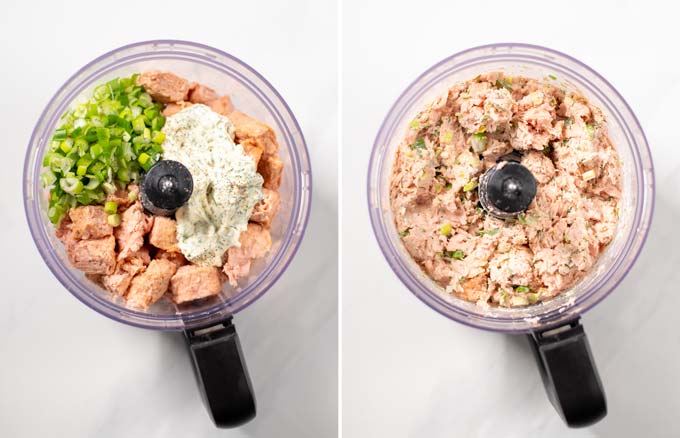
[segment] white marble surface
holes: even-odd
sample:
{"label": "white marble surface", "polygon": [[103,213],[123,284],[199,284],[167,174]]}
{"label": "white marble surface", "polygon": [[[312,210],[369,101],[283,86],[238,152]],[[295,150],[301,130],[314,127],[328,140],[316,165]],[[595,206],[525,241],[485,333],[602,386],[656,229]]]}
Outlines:
{"label": "white marble surface", "polygon": [[[538,2],[479,1],[475,2],[424,1],[401,4],[344,0],[343,120],[344,132],[342,184],[343,370],[343,430],[345,438],[374,437],[675,437],[680,436],[680,336],[677,329],[680,274],[680,195],[680,141],[676,131],[680,98],[680,65],[677,53],[678,32],[677,9],[659,7],[661,2],[606,1]],[[656,212],[648,242],[636,265],[618,289],[583,318],[608,396],[609,414],[602,422],[586,430],[567,430],[547,400],[537,370],[524,339],[467,328],[433,312],[404,288],[383,259],[371,230],[365,201],[366,163],[380,123],[397,96],[418,74],[448,55],[472,46],[501,41],[531,42],[564,51],[590,65],[611,81],[627,100],[641,121],[652,149],[658,185]]]}
{"label": "white marble surface", "polygon": [[[71,2],[31,2],[3,1],[0,17],[0,126],[2,130],[0,185],[0,277],[3,281],[0,311],[0,437],[68,436],[81,437],[334,437],[337,429],[337,237],[333,231],[337,225],[336,116],[336,6],[330,2],[212,2],[209,8],[181,1],[118,1],[113,3]],[[104,318],[77,301],[53,277],[43,263],[31,239],[24,217],[20,185],[26,143],[43,107],[66,78],[91,59],[122,44],[154,38],[190,39],[229,51],[259,70],[282,93],[300,122],[309,145],[314,173],[313,213],[301,250],[280,281],[260,300],[235,317],[258,400],[258,418],[245,426],[228,432],[214,429],[199,397],[181,335],[135,329]]]}

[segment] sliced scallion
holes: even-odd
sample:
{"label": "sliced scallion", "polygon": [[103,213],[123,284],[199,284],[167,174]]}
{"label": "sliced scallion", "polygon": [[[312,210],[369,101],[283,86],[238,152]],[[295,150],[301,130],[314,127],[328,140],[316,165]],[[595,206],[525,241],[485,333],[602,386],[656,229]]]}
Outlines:
{"label": "sliced scallion", "polygon": [[121,219],[120,215],[116,213],[117,214],[112,214],[108,215],[107,220],[109,224],[113,227],[118,227],[121,223]]}
{"label": "sliced scallion", "polygon": [[118,212],[118,203],[113,201],[109,201],[105,203],[104,208],[105,212],[110,214],[114,214]]}
{"label": "sliced scallion", "polygon": [[124,78],[116,78],[95,87],[88,101],[75,105],[72,110],[64,114],[49,143],[49,150],[42,159],[45,169],[41,180],[44,186],[50,190],[48,217],[56,225],[70,207],[103,202],[107,195],[138,179],[143,171],[148,170],[160,157],[163,151],[161,145],[166,138],[161,131],[166,119],[161,115],[162,104],[155,102],[136,81],[137,75]]}

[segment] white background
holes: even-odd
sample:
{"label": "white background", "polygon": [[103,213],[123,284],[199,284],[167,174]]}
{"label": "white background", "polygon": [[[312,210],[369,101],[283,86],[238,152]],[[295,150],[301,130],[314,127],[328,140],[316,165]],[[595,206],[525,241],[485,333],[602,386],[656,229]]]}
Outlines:
{"label": "white background", "polygon": [[[678,10],[663,9],[648,1],[467,1],[368,2],[360,0],[345,0],[343,19],[343,141],[342,200],[343,430],[345,438],[372,437],[504,437],[680,437],[680,335],[677,330],[680,275],[680,138],[678,132],[680,73]],[[622,285],[583,319],[607,394],[609,414],[600,424],[585,430],[568,430],[549,404],[525,338],[485,332],[456,324],[426,307],[399,282],[380,253],[369,223],[365,194],[367,162],[375,135],[391,104],[415,77],[440,60],[459,51],[482,44],[507,41],[532,43],[547,46],[570,54],[598,71],[618,89],[638,116],[648,138],[656,167],[657,191],[655,219],[644,251]]]}
{"label": "white background", "polygon": [[[337,223],[336,5],[330,1],[278,2],[117,1],[111,2],[3,1],[0,17],[0,167],[0,270],[2,301],[0,308],[0,437],[213,437],[334,437],[337,431]],[[96,314],[71,296],[48,271],[31,240],[23,212],[21,189],[23,159],[31,131],[47,101],[71,74],[95,57],[126,43],[157,38],[187,39],[217,47],[240,58],[262,73],[284,97],[299,121],[310,150],[314,181],[313,210],[302,248],[280,281],[260,300],[234,317],[258,399],[258,417],[252,422],[234,431],[215,430],[200,400],[181,334],[146,331],[123,325]]]}

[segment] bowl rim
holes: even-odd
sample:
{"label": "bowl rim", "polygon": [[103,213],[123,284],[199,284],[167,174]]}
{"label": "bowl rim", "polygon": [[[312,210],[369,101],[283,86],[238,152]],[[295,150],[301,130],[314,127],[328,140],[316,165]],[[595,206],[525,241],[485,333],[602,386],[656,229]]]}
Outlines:
{"label": "bowl rim", "polygon": [[[259,72],[236,56],[214,47],[192,41],[175,39],[160,39],[135,42],[114,48],[88,62],[69,77],[58,89],[44,107],[31,133],[24,161],[22,190],[24,210],[32,238],[43,260],[57,280],[76,298],[93,310],[115,321],[141,328],[168,331],[177,331],[195,328],[216,323],[244,309],[259,299],[279,280],[295,257],[306,232],[311,212],[313,187],[312,166],[305,138],[298,121],[288,104],[275,87]],[[117,54],[144,47],[153,47],[158,45],[169,46],[164,52],[176,50],[178,54],[183,53],[171,46],[183,46],[193,50],[203,50],[208,57],[211,53],[228,59],[262,82],[256,89],[260,93],[270,93],[273,99],[280,108],[283,127],[300,137],[291,146],[292,161],[298,161],[302,167],[298,172],[305,175],[300,182],[299,190],[298,211],[291,211],[292,222],[284,232],[284,238],[289,234],[290,241],[285,245],[280,246],[273,255],[269,265],[263,273],[277,270],[256,293],[246,291],[253,286],[259,286],[263,277],[257,278],[243,287],[230,299],[221,302],[206,309],[184,314],[164,315],[152,317],[147,313],[128,309],[113,302],[105,303],[101,309],[62,281],[56,267],[49,262],[47,253],[54,252],[51,248],[45,248],[38,244],[41,224],[32,219],[29,204],[34,202],[29,191],[37,182],[33,177],[29,178],[33,146],[39,133],[39,129],[48,116],[49,111],[56,105],[63,91],[74,84],[78,77],[99,63],[108,59]],[[211,59],[211,63],[218,63],[226,67],[222,60]],[[129,317],[119,317],[122,313]],[[197,52],[190,56],[199,56]],[[299,209],[305,209],[301,215]],[[283,122],[284,117],[290,118]]]}
{"label": "bowl rim", "polygon": [[[469,48],[450,55],[427,68],[406,86],[389,108],[374,139],[367,174],[367,206],[373,232],[383,256],[392,270],[407,289],[421,301],[438,313],[452,320],[468,326],[489,331],[507,333],[526,333],[560,324],[567,320],[577,318],[596,305],[618,287],[637,260],[647,240],[653,219],[655,204],[655,178],[653,161],[650,147],[639,120],[628,103],[613,85],[594,69],[573,57],[557,50],[534,44],[523,43],[502,42],[481,45]],[[380,188],[372,186],[375,173],[383,168],[375,164],[383,148],[380,143],[383,132],[388,131],[387,124],[392,115],[399,110],[402,101],[423,79],[442,66],[453,63],[456,58],[476,52],[482,53],[488,50],[513,48],[541,52],[546,55],[553,55],[564,58],[590,73],[612,91],[615,97],[623,104],[624,110],[631,118],[642,138],[642,143],[634,142],[638,150],[649,159],[649,172],[642,175],[649,175],[648,188],[649,195],[639,211],[648,213],[643,218],[641,214],[640,222],[644,225],[643,230],[631,230],[632,233],[643,231],[638,245],[621,276],[602,293],[573,315],[568,313],[569,307],[561,317],[539,323],[537,317],[533,322],[526,319],[510,319],[502,320],[469,314],[462,316],[454,312],[448,313],[442,306],[427,300],[425,296],[444,303],[437,293],[412,276],[408,269],[398,265],[402,260],[383,228],[389,228],[390,224],[385,224],[381,214],[376,213],[382,206],[373,204],[373,191]],[[420,287],[421,291],[416,291],[413,287]],[[461,314],[466,312],[459,308]],[[488,319],[494,323],[486,323]]]}

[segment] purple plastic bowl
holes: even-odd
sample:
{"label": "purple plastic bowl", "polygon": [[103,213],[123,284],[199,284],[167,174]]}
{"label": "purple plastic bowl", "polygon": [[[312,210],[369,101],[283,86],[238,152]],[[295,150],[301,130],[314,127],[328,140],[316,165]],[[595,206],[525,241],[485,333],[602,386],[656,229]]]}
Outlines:
{"label": "purple plastic bowl", "polygon": [[[507,43],[481,46],[458,53],[434,65],[408,86],[389,111],[377,135],[371,157],[368,176],[368,200],[370,217],[378,243],[390,266],[403,283],[421,300],[436,311],[456,321],[478,328],[497,331],[521,333],[559,324],[582,314],[608,295],[622,280],[634,263],[646,239],[652,218],[654,202],[654,178],[652,161],[648,144],[638,120],[621,95],[603,77],[581,62],[563,53],[533,45]],[[389,181],[396,149],[416,113],[455,83],[473,78],[479,74],[492,71],[503,71],[510,75],[530,77],[562,86],[571,91],[578,91],[603,110],[608,119],[610,136],[621,157],[623,164],[623,194],[620,211],[620,219],[615,237],[586,278],[560,296],[539,305],[511,309],[492,307],[488,309],[447,294],[443,289],[423,273],[404,248],[394,224],[389,197]],[[548,75],[555,75],[558,80],[552,80]]]}
{"label": "purple plastic bowl", "polygon": [[[218,322],[246,307],[265,293],[282,274],[294,256],[303,236],[310,211],[311,193],[311,169],[305,142],[300,128],[290,109],[276,90],[257,72],[239,59],[212,47],[186,41],[159,40],[135,43],[116,49],[97,58],[79,70],[60,88],[44,110],[32,134],[25,160],[24,175],[24,205],[29,227],[41,256],[58,280],[78,299],[96,311],[117,321],[139,327],[163,330],[184,330]],[[236,108],[272,126],[279,141],[279,155],[285,166],[281,188],[281,208],[271,229],[273,245],[268,256],[255,262],[249,276],[241,281],[242,287],[234,288],[227,285],[218,296],[193,304],[176,306],[165,299],[144,312],[127,309],[124,303],[85,278],[81,272],[71,267],[62,245],[54,235],[54,228],[46,216],[46,192],[40,184],[39,176],[42,171],[42,159],[53,131],[58,124],[60,117],[79,96],[89,92],[101,82],[150,69],[167,70],[213,88],[219,93],[230,95]]]}

